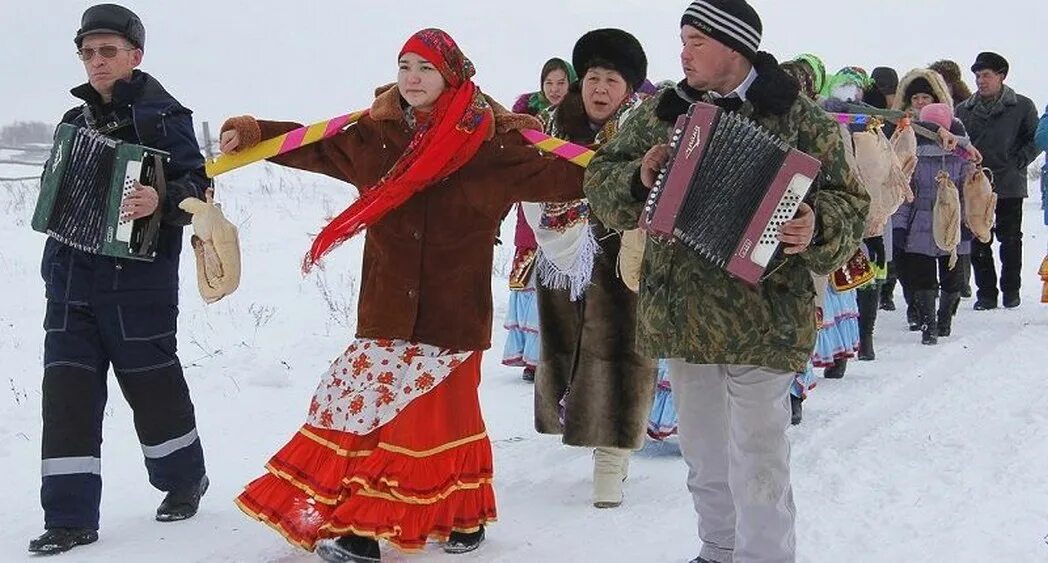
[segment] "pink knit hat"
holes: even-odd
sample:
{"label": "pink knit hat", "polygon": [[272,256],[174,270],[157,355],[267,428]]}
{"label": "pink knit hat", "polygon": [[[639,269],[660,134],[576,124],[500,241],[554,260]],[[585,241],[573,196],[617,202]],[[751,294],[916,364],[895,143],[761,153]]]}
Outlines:
{"label": "pink knit hat", "polygon": [[953,110],[947,105],[943,103],[934,103],[926,106],[921,110],[919,118],[922,121],[931,122],[941,126],[947,130],[951,129],[953,124],[954,114]]}

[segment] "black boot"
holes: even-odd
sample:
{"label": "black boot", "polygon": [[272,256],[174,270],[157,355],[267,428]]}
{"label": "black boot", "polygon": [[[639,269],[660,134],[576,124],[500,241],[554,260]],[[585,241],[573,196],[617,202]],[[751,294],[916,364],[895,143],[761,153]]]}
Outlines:
{"label": "black boot", "polygon": [[962,294],[958,292],[951,293],[943,292],[940,295],[937,323],[939,337],[947,337],[951,336],[952,326],[952,318],[956,315]]}
{"label": "black boot", "polygon": [[880,309],[887,311],[896,311],[896,306],[894,302],[894,292],[897,280],[897,274],[894,262],[889,262],[887,266],[888,271],[888,275],[880,288]]}
{"label": "black boot", "polygon": [[209,486],[209,478],[205,475],[201,478],[200,482],[189,488],[169,492],[156,511],[156,521],[167,522],[184,520],[192,517],[197,513],[201,497],[205,494]]}
{"label": "black boot", "polygon": [[522,380],[526,382],[535,382],[535,373],[536,371],[534,367],[525,367],[522,374]]}
{"label": "black boot", "polygon": [[844,377],[847,366],[847,359],[839,359],[835,361],[833,365],[824,369],[823,374],[824,378],[831,379],[840,379]]}
{"label": "black boot", "polygon": [[959,295],[963,298],[968,299],[972,297],[973,295],[971,284],[972,272],[972,264],[970,255],[960,255],[957,267],[961,267],[962,287]]}
{"label": "black boot", "polygon": [[792,425],[799,425],[802,421],[802,407],[803,399],[790,394],[791,406],[791,413],[792,411],[791,422]]}
{"label": "black boot", "polygon": [[480,526],[478,530],[470,533],[458,532],[452,532],[443,548],[446,553],[453,554],[461,554],[470,552],[476,550],[485,539],[485,533],[484,526]]}
{"label": "black boot", "polygon": [[922,344],[927,345],[933,345],[937,344],[938,330],[936,319],[937,308],[936,304],[937,298],[937,292],[933,290],[923,290],[915,292],[914,296],[920,318],[920,330],[922,334]]}
{"label": "black boot", "polygon": [[875,361],[875,354],[873,340],[873,335],[879,308],[880,291],[876,288],[857,290],[857,299],[859,314],[860,344],[857,358],[861,361]]}
{"label": "black boot", "polygon": [[331,563],[374,563],[382,561],[379,544],[375,539],[352,535],[347,535],[334,540],[324,540],[316,544],[316,554],[324,561]]}
{"label": "black boot", "polygon": [[53,528],[46,530],[41,536],[29,541],[28,552],[47,555],[65,552],[77,546],[91,544],[98,540],[98,534],[96,530],[81,528]]}

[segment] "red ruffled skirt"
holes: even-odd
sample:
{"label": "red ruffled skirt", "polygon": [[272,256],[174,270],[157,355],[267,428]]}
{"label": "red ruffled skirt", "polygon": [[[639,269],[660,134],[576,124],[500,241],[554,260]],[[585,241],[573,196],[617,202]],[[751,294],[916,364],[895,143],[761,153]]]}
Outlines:
{"label": "red ruffled skirt", "polygon": [[491,446],[481,414],[478,395],[481,354],[476,352],[433,390],[413,401],[389,423],[364,436],[306,425],[267,463],[267,474],[250,483],[235,502],[247,514],[270,525],[293,544],[311,551],[318,540],[350,534],[385,539],[403,551],[421,551],[429,538],[444,542],[453,531],[471,532],[496,519]]}

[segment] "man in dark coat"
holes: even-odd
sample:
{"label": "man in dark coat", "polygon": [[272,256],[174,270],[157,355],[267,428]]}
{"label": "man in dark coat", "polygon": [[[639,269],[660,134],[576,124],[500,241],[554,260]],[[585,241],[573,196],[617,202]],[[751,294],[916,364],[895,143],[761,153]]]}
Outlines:
{"label": "man in dark coat", "polygon": [[[1009,71],[1008,61],[996,53],[986,52],[979,54],[971,69],[975,73],[978,91],[957,108],[957,116],[965,125],[975,146],[984,156],[983,165],[993,170],[994,189],[998,196],[994,235],[1000,243],[1000,257],[1001,263],[1000,289],[1006,309],[1020,306],[1023,199],[1028,196],[1027,168],[1039,154],[1033,142],[1038,120],[1036,107],[1031,100],[1018,94],[1004,83]],[[977,287],[975,310],[995,309],[998,304],[998,282],[991,242],[986,244],[976,240],[973,245],[972,262]]]}
{"label": "man in dark coat", "polygon": [[40,266],[46,290],[43,396],[42,476],[41,501],[45,517],[45,533],[29,543],[30,553],[56,553],[97,541],[101,487],[101,432],[107,394],[106,378],[110,365],[131,408],[151,485],[168,494],[156,512],[157,521],[183,520],[194,515],[207,486],[202,448],[197,432],[193,405],[176,351],[178,269],[183,230],[190,218],[177,208],[184,197],[202,198],[208,184],[190,113],[151,76],[136,69],[143,57],[145,30],[139,17],[122,6],[102,3],[85,11],[75,41],[89,81],[71,91],[83,104],[67,112],[61,122],[91,129],[118,140],[158,149],[171,155],[164,167],[166,194],[162,200],[154,187],[136,184],[120,208],[126,219],[140,219],[158,213],[163,218],[153,262],[122,259],[87,253],[48,237]]}

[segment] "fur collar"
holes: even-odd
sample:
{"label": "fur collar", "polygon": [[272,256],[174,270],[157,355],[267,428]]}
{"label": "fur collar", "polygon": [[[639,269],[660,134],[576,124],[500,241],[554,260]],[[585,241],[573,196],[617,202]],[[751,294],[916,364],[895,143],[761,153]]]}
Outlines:
{"label": "fur collar", "polygon": [[912,70],[903,77],[898,86],[892,109],[899,111],[906,111],[910,109],[912,104],[909,99],[905,99],[905,92],[912,82],[919,78],[923,78],[928,81],[935,93],[935,97],[942,103],[947,104],[952,110],[954,106],[953,99],[948,86],[944,78],[939,73],[929,69],[922,68]]}
{"label": "fur collar", "polygon": [[[376,97],[370,109],[370,117],[376,121],[394,121],[398,122],[404,120],[404,102],[399,93],[395,84],[387,84],[376,89],[375,93]],[[490,97],[484,94],[493,114],[495,126],[489,133],[489,140],[497,134],[503,134],[511,131],[527,129],[543,130],[542,123],[536,118],[528,115],[512,113]]]}
{"label": "fur collar", "polygon": [[[793,106],[800,94],[800,87],[786,72],[780,69],[774,56],[765,52],[759,52],[753,62],[758,76],[746,93],[747,103],[752,104],[754,116],[759,117],[771,115],[780,116],[787,114]],[[674,123],[677,117],[685,113],[691,104],[698,101],[711,102],[707,93],[690,87],[684,80],[675,87],[664,91],[660,98],[656,111],[657,116],[664,122]]]}

